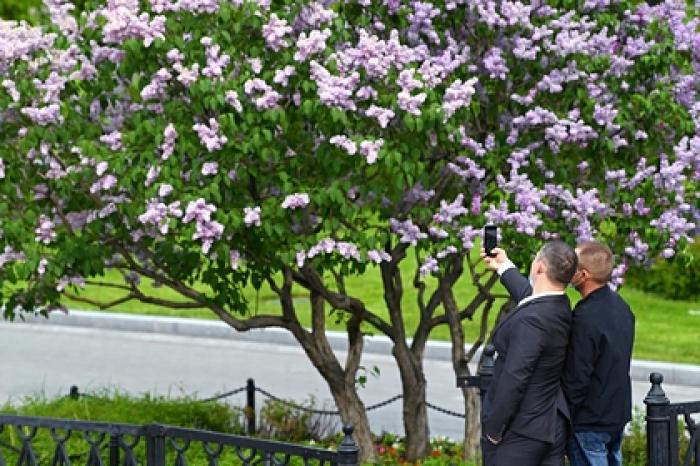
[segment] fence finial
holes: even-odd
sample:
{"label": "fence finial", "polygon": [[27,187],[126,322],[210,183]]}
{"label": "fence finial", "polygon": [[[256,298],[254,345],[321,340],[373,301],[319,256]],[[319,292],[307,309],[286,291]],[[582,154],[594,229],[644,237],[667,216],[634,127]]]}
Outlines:
{"label": "fence finial", "polygon": [[344,424],[343,427],[344,438],[340,445],[338,446],[337,451],[340,457],[339,466],[355,466],[359,465],[359,447],[354,440],[352,436],[355,427],[351,424]]}

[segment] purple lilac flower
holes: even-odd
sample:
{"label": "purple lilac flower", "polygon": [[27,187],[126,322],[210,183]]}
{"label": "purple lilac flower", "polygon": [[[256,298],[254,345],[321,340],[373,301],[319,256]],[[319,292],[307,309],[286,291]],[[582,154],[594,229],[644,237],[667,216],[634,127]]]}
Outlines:
{"label": "purple lilac flower", "polygon": [[399,242],[410,244],[415,247],[419,240],[427,238],[427,234],[423,233],[418,226],[417,226],[409,219],[402,221],[392,218],[390,220],[391,231],[400,236]]}
{"label": "purple lilac flower", "polygon": [[281,206],[284,209],[291,209],[304,208],[308,205],[310,201],[308,193],[296,193],[294,194],[288,195],[282,203]]}
{"label": "purple lilac flower", "polygon": [[244,90],[247,96],[251,96],[257,93],[263,93],[258,95],[255,99],[255,104],[258,110],[270,109],[279,107],[278,100],[281,99],[281,95],[265,82],[262,79],[257,78],[246,81],[244,84]]}
{"label": "purple lilac flower", "polygon": [[110,190],[112,188],[117,185],[117,180],[114,176],[110,174],[103,177],[99,179],[90,187],[90,193],[93,194],[97,193],[97,192]]}
{"label": "purple lilac flower", "polygon": [[62,292],[67,286],[71,285],[78,286],[81,288],[85,288],[85,281],[83,277],[79,276],[73,276],[69,277],[64,275],[59,281],[56,287],[57,292]]}
{"label": "purple lilac flower", "polygon": [[173,189],[172,185],[164,183],[160,185],[158,192],[159,197],[163,198],[168,196],[168,195],[172,193]]}
{"label": "purple lilac flower", "polygon": [[370,250],[366,253],[369,260],[379,265],[381,262],[391,262],[391,256],[386,252],[382,250]]}
{"label": "purple lilac flower", "polygon": [[379,152],[384,144],[384,139],[378,139],[374,141],[362,141],[360,144],[360,152],[365,158],[367,163],[371,165],[375,163],[378,157]]}
{"label": "purple lilac flower", "polygon": [[423,104],[427,97],[427,93],[420,93],[416,95],[412,95],[407,91],[401,91],[398,95],[398,101],[397,103],[399,107],[409,113],[417,116],[421,115],[420,106]]}
{"label": "purple lilac flower", "polygon": [[50,219],[46,216],[42,214],[39,218],[38,225],[35,231],[36,236],[35,239],[38,242],[48,245],[56,239],[57,235],[55,231],[55,223]]}
{"label": "purple lilac flower", "polygon": [[204,37],[200,41],[201,44],[205,46],[205,53],[207,60],[206,66],[202,69],[202,75],[211,78],[220,77],[223,75],[224,69],[230,64],[230,56],[227,54],[220,54],[220,45],[213,43],[212,39],[208,37]]}
{"label": "purple lilac flower", "polygon": [[146,187],[147,187],[151,186],[160,174],[161,168],[161,167],[153,165],[149,167],[149,168],[146,175],[145,183],[144,183]]}
{"label": "purple lilac flower", "polygon": [[177,63],[173,65],[173,69],[178,72],[177,81],[181,83],[184,87],[189,87],[196,82],[199,76],[199,64],[195,63],[190,68],[184,67],[181,63]]}
{"label": "purple lilac flower", "polygon": [[202,124],[197,124],[193,125],[193,130],[197,132],[201,143],[206,147],[209,152],[212,152],[221,149],[228,141],[228,137],[218,134],[219,130],[219,125],[216,119],[210,117],[209,126]]}
{"label": "purple lilac flower", "polygon": [[391,120],[394,118],[395,114],[392,110],[387,108],[381,107],[375,105],[371,105],[365,112],[366,116],[376,118],[382,128],[386,128]]}
{"label": "purple lilac flower", "polygon": [[294,55],[294,59],[299,62],[303,62],[307,60],[309,56],[317,54],[326,49],[326,41],[330,36],[332,32],[328,29],[324,29],[323,31],[315,30],[311,31],[307,36],[306,32],[302,32],[299,37],[296,44],[298,49]]}
{"label": "purple lilac flower", "polygon": [[444,224],[453,222],[454,219],[458,217],[469,213],[469,210],[463,206],[464,200],[464,194],[459,194],[451,204],[444,200],[441,200],[441,204],[440,211],[433,216],[433,221],[439,224]]}
{"label": "purple lilac flower", "polygon": [[468,107],[475,92],[475,86],[478,81],[478,78],[474,77],[463,83],[461,80],[454,81],[445,91],[442,108],[445,115],[445,122],[460,108]]}
{"label": "purple lilac flower", "polygon": [[202,167],[201,171],[202,175],[207,176],[216,175],[218,171],[218,163],[216,162],[205,162]]}
{"label": "purple lilac flower", "polygon": [[232,270],[238,270],[240,266],[240,263],[241,255],[240,251],[236,249],[232,249],[229,253],[229,258]]}
{"label": "purple lilac flower", "polygon": [[360,80],[360,76],[358,72],[353,72],[346,76],[333,76],[326,68],[314,61],[310,61],[310,74],[312,79],[316,82],[317,88],[317,93],[321,102],[326,106],[355,111],[357,107],[352,97],[355,88]]}
{"label": "purple lilac flower", "polygon": [[25,115],[35,123],[41,126],[45,126],[56,123],[63,123],[63,118],[60,112],[60,106],[54,103],[44,107],[25,107],[21,109],[21,113]]}
{"label": "purple lilac flower", "polygon": [[173,124],[168,124],[164,130],[164,141],[161,147],[162,152],[161,157],[163,160],[167,160],[173,153],[175,144],[178,134]]}
{"label": "purple lilac flower", "polygon": [[330,138],[329,142],[337,147],[341,148],[346,151],[350,155],[355,155],[357,152],[357,146],[355,142],[350,139],[346,136],[342,135],[337,135]]}
{"label": "purple lilac flower", "polygon": [[484,66],[489,72],[489,78],[496,79],[505,80],[509,70],[502,55],[502,50],[497,47],[492,47],[486,54],[483,59]]}
{"label": "purple lilac flower", "polygon": [[424,277],[432,273],[435,273],[439,271],[439,267],[438,262],[433,256],[429,255],[425,258],[424,262],[419,268],[419,272],[420,276]]}
{"label": "purple lilac flower", "polygon": [[116,151],[122,148],[122,143],[121,139],[122,135],[120,131],[113,131],[113,132],[100,136],[99,140],[110,148],[110,150]]}
{"label": "purple lilac flower", "polygon": [[4,179],[5,177],[5,167],[4,162],[2,158],[0,158],[0,180]]}
{"label": "purple lilac flower", "polygon": [[286,41],[284,37],[293,32],[293,28],[289,26],[286,19],[280,19],[275,13],[271,13],[269,22],[262,27],[262,34],[266,42],[268,47],[275,51],[278,51],[289,46],[288,42]]}
{"label": "purple lilac flower", "polygon": [[288,81],[290,77],[296,74],[296,70],[294,66],[288,65],[283,68],[276,71],[273,80],[274,83],[279,84],[283,87],[288,87]]}
{"label": "purple lilac flower", "polygon": [[239,113],[243,111],[242,105],[239,99],[238,93],[234,90],[230,90],[225,93],[225,99],[226,103],[234,108]]}
{"label": "purple lilac flower", "polygon": [[165,98],[167,94],[167,84],[172,79],[172,75],[166,68],[162,68],[153,75],[151,82],[142,88],[140,95],[143,100],[160,100]]}
{"label": "purple lilac flower", "polygon": [[247,227],[254,226],[258,227],[261,226],[261,208],[258,206],[252,208],[248,207],[244,207],[244,222]]}
{"label": "purple lilac flower", "polygon": [[370,86],[363,86],[357,90],[356,95],[357,99],[362,100],[368,100],[377,99],[378,93],[375,89]]}
{"label": "purple lilac flower", "polygon": [[25,254],[21,252],[16,252],[10,245],[6,245],[3,252],[0,255],[0,269],[1,271],[6,264],[12,262],[18,261],[22,261],[26,260]]}

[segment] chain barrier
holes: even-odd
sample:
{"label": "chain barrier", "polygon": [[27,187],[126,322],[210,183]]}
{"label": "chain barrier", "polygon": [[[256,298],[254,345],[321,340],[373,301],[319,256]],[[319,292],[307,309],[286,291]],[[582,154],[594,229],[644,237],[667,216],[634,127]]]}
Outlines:
{"label": "chain barrier", "polygon": [[224,393],[219,395],[212,396],[212,397],[200,400],[197,400],[197,402],[206,402],[217,401],[221,399],[229,397],[245,391],[248,387],[244,386]]}
{"label": "chain barrier", "polygon": [[[319,410],[306,407],[297,404],[274,395],[267,391],[259,387],[255,386],[255,391],[272,400],[295,409],[319,415],[323,415],[336,416],[340,415],[340,411],[324,410]],[[195,400],[200,403],[217,401],[246,391],[248,387],[243,386],[233,390],[201,400]],[[365,410],[368,412],[384,407],[403,398],[403,394],[398,394],[386,400],[366,407]],[[446,415],[461,418],[465,418],[466,415],[440,407],[428,402],[425,402],[428,408]],[[91,398],[94,396],[84,393],[79,393],[77,387],[73,385],[69,396],[73,398]]]}

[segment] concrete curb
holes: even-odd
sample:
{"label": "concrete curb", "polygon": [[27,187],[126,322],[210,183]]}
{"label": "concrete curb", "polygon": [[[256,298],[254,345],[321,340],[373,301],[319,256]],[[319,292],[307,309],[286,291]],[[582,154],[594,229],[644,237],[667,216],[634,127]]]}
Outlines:
{"label": "concrete curb", "polygon": [[[25,316],[24,324],[62,326],[101,329],[107,330],[154,333],[192,337],[214,338],[292,346],[299,346],[289,331],[282,329],[270,329],[252,330],[248,332],[236,332],[223,322],[215,320],[169,317],[86,311],[71,311],[68,315],[57,312],[51,314],[50,320],[40,316]],[[700,366],[686,364],[639,360],[632,360],[631,376],[634,381],[648,381],[651,372],[662,372],[666,384],[700,387]],[[451,346],[449,342],[429,341],[424,354],[427,360],[451,361]],[[385,336],[368,336],[365,340],[364,352],[391,355],[392,342]],[[330,331],[326,333],[333,350],[342,351],[347,350],[347,338],[344,333]],[[475,361],[481,354],[477,353]]]}

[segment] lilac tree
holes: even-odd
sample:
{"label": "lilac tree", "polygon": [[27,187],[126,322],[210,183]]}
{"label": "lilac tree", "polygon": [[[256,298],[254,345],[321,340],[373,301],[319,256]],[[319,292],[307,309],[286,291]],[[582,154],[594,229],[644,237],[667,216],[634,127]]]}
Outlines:
{"label": "lilac tree", "polygon": [[[473,356],[488,334],[496,277],[481,270],[470,255],[486,222],[497,224],[515,259],[524,264],[543,240],[559,237],[572,241],[596,237],[610,243],[621,256],[615,279],[620,284],[627,264],[660,253],[667,257],[685,249],[697,221],[700,172],[700,35],[691,5],[673,0],[657,5],[591,0],[524,3],[506,0],[300,2],[289,0],[95,0],[79,15],[63,0],[46,0],[52,23],[40,28],[0,22],[0,221],[0,301],[7,316],[59,307],[63,295],[79,299],[81,285],[95,282],[124,291],[121,300],[97,304],[105,308],[131,299],[174,307],[207,308],[237,331],[274,326],[290,330],[327,383],[345,421],[353,423],[365,458],[373,456],[366,412],[355,388],[366,331],[388,335],[402,379],[407,456],[413,460],[429,453],[423,354],[432,330],[443,325],[451,330],[455,371]],[[371,268],[379,268],[387,313],[371,308],[345,286],[345,277],[364,274]],[[251,314],[243,291],[247,285],[270,287],[279,297],[280,313]],[[325,337],[326,319],[331,310],[343,316],[350,346],[345,361],[338,360]],[[477,398],[465,390],[466,443],[472,455],[478,442]],[[180,301],[148,295],[137,283],[148,278],[179,293]],[[303,328],[292,295],[302,289],[311,305],[312,328]],[[466,302],[457,302],[453,288],[465,274],[479,291]],[[481,331],[467,351],[462,321],[480,317]],[[99,279],[109,268],[123,273],[123,284]],[[417,302],[404,300],[404,286],[417,288]],[[406,326],[405,314],[418,312],[418,325]]]}

